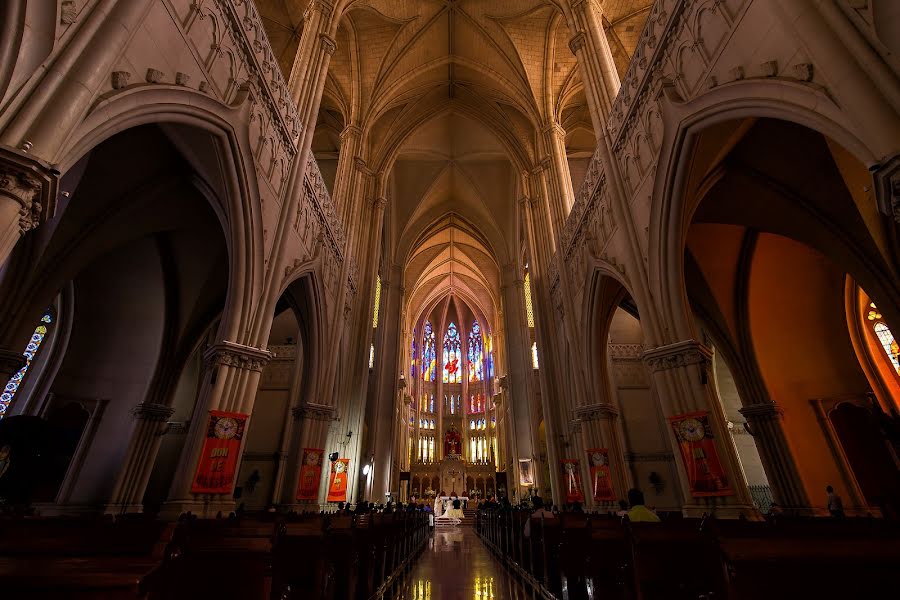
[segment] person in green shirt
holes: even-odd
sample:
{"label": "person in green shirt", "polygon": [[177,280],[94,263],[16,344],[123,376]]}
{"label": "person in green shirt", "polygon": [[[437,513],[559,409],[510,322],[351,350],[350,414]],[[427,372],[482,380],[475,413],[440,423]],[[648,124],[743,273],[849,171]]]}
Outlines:
{"label": "person in green shirt", "polygon": [[626,513],[631,522],[653,522],[658,523],[662,520],[656,514],[644,505],[645,501],[643,491],[633,488],[628,491],[628,499],[631,509]]}

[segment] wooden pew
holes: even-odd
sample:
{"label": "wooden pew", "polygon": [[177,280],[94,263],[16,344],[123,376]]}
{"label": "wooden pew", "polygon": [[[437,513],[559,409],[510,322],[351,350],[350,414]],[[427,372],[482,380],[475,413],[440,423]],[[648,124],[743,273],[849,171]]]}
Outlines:
{"label": "wooden pew", "polygon": [[853,519],[840,521],[829,519],[780,520],[776,523],[752,523],[720,520],[714,524],[716,539],[727,567],[729,597],[739,600],[762,597],[778,599],[797,598],[872,598],[889,597],[885,591],[895,588],[900,566],[900,532],[895,524],[881,520]]}
{"label": "wooden pew", "polygon": [[633,585],[638,599],[645,600],[695,600],[701,597],[714,598],[724,598],[726,590],[725,576],[718,548],[713,538],[704,528],[705,523],[700,520],[687,519],[666,523],[630,523],[626,521],[632,563]]}
{"label": "wooden pew", "polygon": [[276,523],[248,519],[238,520],[197,520],[180,524],[176,530],[173,541],[161,565],[143,579],[140,590],[151,600],[195,600],[199,598],[240,598],[248,600],[269,600],[271,585],[271,550]]}
{"label": "wooden pew", "polygon": [[0,597],[7,598],[94,600],[134,599],[138,594],[138,581],[158,564],[174,530],[173,525],[144,518],[121,519],[117,522],[107,519],[53,518],[0,520]]}

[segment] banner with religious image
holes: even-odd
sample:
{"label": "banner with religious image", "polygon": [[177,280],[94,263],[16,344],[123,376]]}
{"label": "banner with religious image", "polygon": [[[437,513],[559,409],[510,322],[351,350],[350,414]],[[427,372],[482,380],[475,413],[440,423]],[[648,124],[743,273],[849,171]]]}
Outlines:
{"label": "banner with religious image", "polygon": [[304,448],[296,497],[297,500],[317,500],[323,463],[324,450],[315,448]]}
{"label": "banner with religious image", "polygon": [[668,419],[673,429],[680,449],[692,495],[696,497],[729,496],[734,494],[719,458],[712,429],[709,420],[709,413],[705,411],[673,416]]}
{"label": "banner with religious image", "polygon": [[579,463],[578,459],[561,459],[563,483],[563,489],[566,495],[566,503],[572,503],[576,502],[581,503],[585,502],[580,474]]}
{"label": "banner with religious image", "polygon": [[240,455],[240,450],[248,415],[218,411],[209,411],[209,420],[206,436],[191,488],[191,494],[232,494],[234,481]]}
{"label": "banner with religious image", "polygon": [[347,498],[347,488],[349,473],[349,458],[339,458],[332,463],[330,482],[327,499],[328,502],[346,502]]}
{"label": "banner with religious image", "polygon": [[587,450],[590,469],[592,496],[595,501],[610,502],[617,500],[613,489],[610,470],[608,449],[604,448]]}
{"label": "banner with religious image", "polygon": [[519,459],[519,484],[523,486],[534,486],[534,479],[532,469],[532,459]]}

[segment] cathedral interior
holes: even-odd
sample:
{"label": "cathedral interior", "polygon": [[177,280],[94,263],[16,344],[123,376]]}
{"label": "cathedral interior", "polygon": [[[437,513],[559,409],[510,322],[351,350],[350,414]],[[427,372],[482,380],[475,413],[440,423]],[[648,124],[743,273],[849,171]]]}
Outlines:
{"label": "cathedral interior", "polygon": [[[0,373],[0,564],[0,596],[14,598],[477,598],[820,598],[880,597],[900,564],[900,349],[892,330],[900,330],[900,1],[871,0],[6,0],[0,10]],[[818,573],[811,565],[840,565],[844,578]],[[233,570],[228,586],[200,579]],[[633,506],[644,507],[658,527],[642,523]]]}

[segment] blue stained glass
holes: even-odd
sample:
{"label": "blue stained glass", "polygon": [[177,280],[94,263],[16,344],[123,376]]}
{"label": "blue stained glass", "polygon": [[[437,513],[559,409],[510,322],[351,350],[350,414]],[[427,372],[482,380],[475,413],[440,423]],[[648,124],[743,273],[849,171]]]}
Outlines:
{"label": "blue stained glass", "polygon": [[53,316],[48,310],[42,317],[39,324],[35,329],[30,341],[27,345],[23,355],[26,360],[26,364],[17,372],[12,376],[6,385],[2,394],[0,394],[0,419],[4,416],[20,386],[48,331],[47,326],[53,323]]}
{"label": "blue stained glass", "polygon": [[416,375],[416,362],[417,356],[416,352],[417,348],[416,341],[416,331],[414,328],[413,332],[411,348],[411,354],[410,377],[411,380],[415,379]]}
{"label": "blue stained glass", "polygon": [[430,321],[425,321],[424,326],[424,333],[422,355],[422,373],[424,381],[434,382],[436,375],[436,362],[435,335]]}
{"label": "blue stained glass", "polygon": [[484,381],[484,345],[480,327],[476,319],[472,325],[472,329],[468,337],[468,373],[470,382]]}

